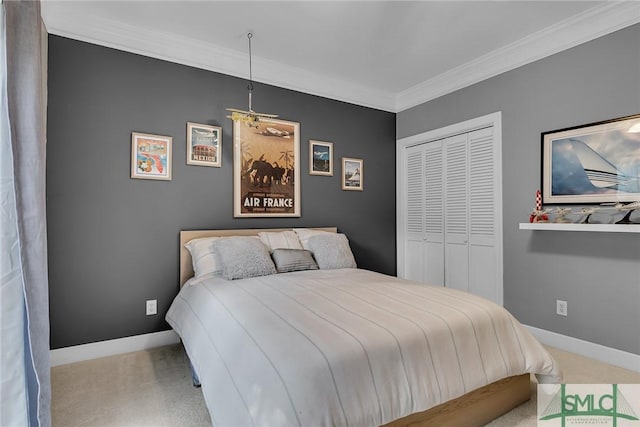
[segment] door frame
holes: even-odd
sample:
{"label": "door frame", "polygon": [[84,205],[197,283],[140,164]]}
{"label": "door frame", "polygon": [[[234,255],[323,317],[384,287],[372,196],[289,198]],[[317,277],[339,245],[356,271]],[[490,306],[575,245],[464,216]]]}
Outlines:
{"label": "door frame", "polygon": [[396,228],[397,254],[396,261],[398,277],[404,277],[405,245],[405,231],[406,223],[405,219],[406,189],[404,184],[407,178],[404,166],[406,150],[409,147],[435,141],[459,134],[471,132],[482,128],[493,127],[493,131],[496,157],[494,160],[497,177],[496,182],[497,204],[495,212],[497,252],[498,258],[496,267],[498,280],[496,287],[497,303],[503,306],[503,203],[502,180],[502,112],[498,111],[493,113],[418,134],[396,140]]}

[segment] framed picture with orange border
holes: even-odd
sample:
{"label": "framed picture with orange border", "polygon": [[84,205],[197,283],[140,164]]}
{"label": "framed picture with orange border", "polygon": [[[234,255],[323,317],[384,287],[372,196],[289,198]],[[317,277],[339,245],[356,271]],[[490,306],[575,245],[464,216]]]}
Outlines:
{"label": "framed picture with orange border", "polygon": [[161,180],[171,180],[172,170],[172,137],[134,132],[132,132],[131,163],[131,178]]}
{"label": "framed picture with orange border", "polygon": [[363,159],[361,159],[342,157],[342,190],[357,191],[363,191]]}

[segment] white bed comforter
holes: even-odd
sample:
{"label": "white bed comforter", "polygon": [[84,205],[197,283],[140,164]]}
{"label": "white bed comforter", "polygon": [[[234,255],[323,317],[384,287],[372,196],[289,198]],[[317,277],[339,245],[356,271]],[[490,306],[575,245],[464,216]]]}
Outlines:
{"label": "white bed comforter", "polygon": [[361,269],[342,269],[298,272],[231,281],[218,278],[193,279],[181,290],[168,311],[166,319],[182,339],[190,359],[202,383],[202,390],[214,424],[222,426],[375,426],[424,410],[505,377],[530,372],[547,381],[560,381],[560,373],[551,356],[507,311],[491,302],[463,292],[411,282]]}

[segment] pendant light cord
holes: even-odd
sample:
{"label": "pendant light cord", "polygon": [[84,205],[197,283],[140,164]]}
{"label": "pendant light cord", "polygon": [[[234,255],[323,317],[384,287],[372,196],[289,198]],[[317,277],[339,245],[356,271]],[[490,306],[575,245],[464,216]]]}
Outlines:
{"label": "pendant light cord", "polygon": [[249,92],[249,111],[253,111],[252,108],[252,93],[253,89],[252,70],[252,62],[251,43],[251,39],[253,35],[250,31],[247,35],[248,39],[249,51],[249,69],[250,73],[249,84],[247,88]]}

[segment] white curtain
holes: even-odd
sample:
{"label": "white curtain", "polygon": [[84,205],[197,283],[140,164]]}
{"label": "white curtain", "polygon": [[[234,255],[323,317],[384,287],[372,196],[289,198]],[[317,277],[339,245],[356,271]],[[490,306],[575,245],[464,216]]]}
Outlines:
{"label": "white curtain", "polygon": [[5,34],[6,26],[3,6],[2,11],[2,41],[0,47],[0,74],[2,78],[1,86],[0,123],[0,233],[0,309],[0,425],[29,425],[28,416],[24,362],[24,300],[22,284],[23,277],[19,264],[18,236],[17,223],[15,216],[16,208],[13,173],[13,159],[10,142],[9,121],[7,108],[6,61]]}
{"label": "white curtain", "polygon": [[39,1],[12,1],[2,2],[0,41],[0,169],[0,303],[0,426],[50,426],[50,380],[48,287],[45,198],[46,80],[46,40],[43,36]]}

